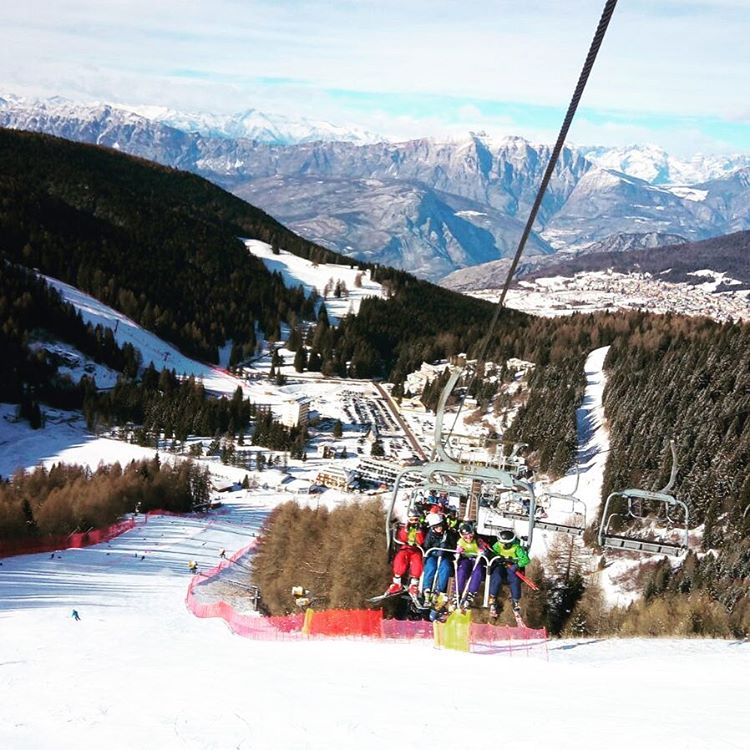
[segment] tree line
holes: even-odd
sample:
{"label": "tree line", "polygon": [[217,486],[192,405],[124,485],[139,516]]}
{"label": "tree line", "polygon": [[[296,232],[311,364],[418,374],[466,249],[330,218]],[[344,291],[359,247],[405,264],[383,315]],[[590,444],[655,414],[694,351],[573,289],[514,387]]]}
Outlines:
{"label": "tree line", "polygon": [[161,462],[158,455],[154,459],[131,462],[123,467],[118,463],[100,466],[94,471],[79,465],[54,464],[50,469],[39,467],[30,472],[20,470],[7,480],[0,482],[0,538],[13,539],[72,533],[105,527],[119,519],[125,513],[160,509],[186,513],[208,501],[210,489],[208,470],[186,460],[173,465]]}

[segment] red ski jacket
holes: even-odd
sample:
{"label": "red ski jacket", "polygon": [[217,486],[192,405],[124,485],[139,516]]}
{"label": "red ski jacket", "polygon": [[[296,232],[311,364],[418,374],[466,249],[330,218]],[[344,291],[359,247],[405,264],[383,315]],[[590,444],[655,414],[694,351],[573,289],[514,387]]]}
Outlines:
{"label": "red ski jacket", "polygon": [[396,536],[396,540],[403,543],[404,546],[412,547],[417,545],[421,546],[424,544],[425,534],[423,530],[417,525],[403,525],[399,527]]}

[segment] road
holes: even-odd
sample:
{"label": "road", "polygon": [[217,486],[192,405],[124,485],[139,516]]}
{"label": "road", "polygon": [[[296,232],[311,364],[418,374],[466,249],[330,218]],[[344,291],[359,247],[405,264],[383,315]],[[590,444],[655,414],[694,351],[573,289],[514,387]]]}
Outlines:
{"label": "road", "polygon": [[400,426],[416,454],[423,460],[428,460],[427,456],[408,425],[401,415],[397,405],[396,405],[388,392],[378,383],[373,381],[373,384],[378,391],[397,422]]}

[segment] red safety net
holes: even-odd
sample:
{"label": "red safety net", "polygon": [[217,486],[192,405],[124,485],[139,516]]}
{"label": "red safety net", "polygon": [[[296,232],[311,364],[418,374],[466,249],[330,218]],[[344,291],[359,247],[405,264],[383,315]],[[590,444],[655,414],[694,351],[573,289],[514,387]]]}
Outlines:
{"label": "red safety net", "polygon": [[166,510],[157,509],[153,510],[150,510],[144,513],[144,519],[147,523],[149,517],[154,516],[184,516],[187,514]]}
{"label": "red safety net", "polygon": [[308,636],[365,637],[371,637],[378,638],[382,637],[382,610],[351,610],[331,609],[333,610],[315,611],[309,621]]}
{"label": "red safety net", "polygon": [[107,527],[86,532],[75,533],[70,535],[51,535],[43,537],[26,538],[0,541],[0,558],[17,555],[50,552],[70,548],[81,548],[108,541],[133,528],[136,522],[132,519],[128,519]]}

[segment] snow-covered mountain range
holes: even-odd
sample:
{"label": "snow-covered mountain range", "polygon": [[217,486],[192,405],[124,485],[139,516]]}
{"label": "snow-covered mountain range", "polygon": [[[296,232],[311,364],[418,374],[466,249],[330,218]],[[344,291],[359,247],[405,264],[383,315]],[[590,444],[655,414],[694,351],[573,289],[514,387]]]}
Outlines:
{"label": "snow-covered mountain range", "polygon": [[340,126],[326,121],[303,118],[292,118],[282,115],[265,113],[252,108],[228,115],[218,115],[207,113],[186,113],[162,107],[136,106],[133,111],[149,120],[167,125],[180,130],[205,136],[232,139],[249,139],[273,145],[288,145],[320,141],[343,141],[362,144],[373,143],[383,140],[379,135],[355,126]]}
{"label": "snow-covered mountain range", "polygon": [[625,147],[595,147],[581,149],[585,158],[601,168],[617,171],[644,180],[653,185],[691,185],[722,178],[739,169],[750,167],[750,154],[713,155],[697,154],[685,159],[669,154],[660,147],[653,145],[632,145]]}
{"label": "snow-covered mountain range", "polygon": [[108,120],[110,127],[125,126],[145,128],[150,123],[162,125],[183,132],[212,138],[243,139],[274,145],[288,145],[318,141],[343,141],[355,143],[373,143],[383,139],[378,135],[356,126],[342,126],[321,120],[313,120],[301,117],[293,118],[282,115],[265,113],[252,108],[231,114],[218,114],[195,112],[182,112],[167,107],[144,105],[125,107],[102,103],[81,104],[62,97],[46,99],[29,99],[4,93],[0,98],[0,109],[3,113],[4,126],[35,131],[41,125],[73,130],[85,123],[97,124]]}
{"label": "snow-covered mountain range", "polygon": [[[427,138],[392,144],[355,128],[340,128],[330,124],[263,114],[255,109],[227,116],[182,113],[155,107],[121,108],[106,104],[82,105],[62,99],[30,100],[7,95],[0,99],[0,126],[44,132],[70,139],[104,145],[202,175],[263,209],[305,237],[349,255],[410,270],[420,276],[436,280],[456,270],[502,259],[513,254],[548,160],[550,148],[515,137],[494,138],[479,132],[449,142]],[[653,146],[635,146],[624,149],[566,148],[555,171],[525,253],[530,257],[549,255],[561,250],[580,252],[591,246],[607,249],[609,242],[621,249],[700,240],[750,228],[750,155],[702,156],[680,160]]]}

